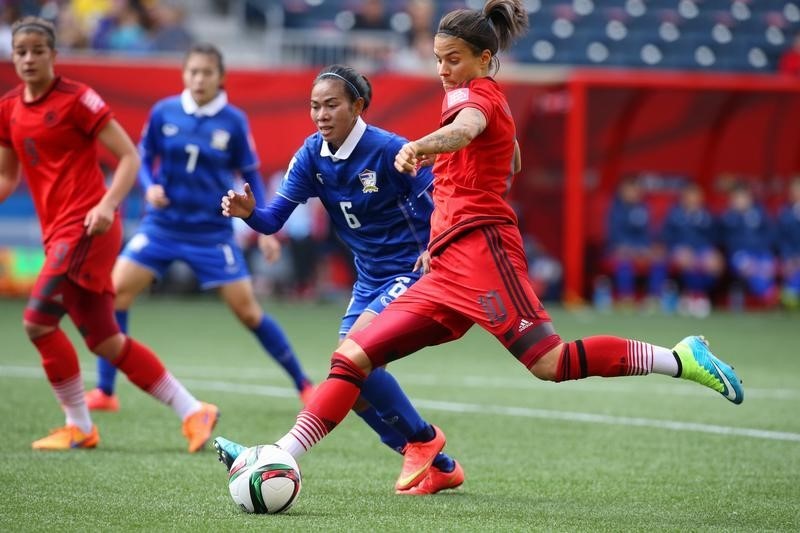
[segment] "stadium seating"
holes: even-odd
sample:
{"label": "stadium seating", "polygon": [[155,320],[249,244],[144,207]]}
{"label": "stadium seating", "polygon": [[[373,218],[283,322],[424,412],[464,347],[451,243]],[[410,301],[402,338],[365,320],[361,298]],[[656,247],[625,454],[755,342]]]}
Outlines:
{"label": "stadium seating", "polygon": [[[793,0],[527,0],[531,31],[517,43],[508,56],[516,62],[535,65],[565,65],[757,72],[774,72],[779,55],[800,30],[800,3]],[[313,31],[323,29],[344,32],[349,30],[360,3],[353,0],[259,0],[260,7],[280,5],[283,11],[283,26],[286,30]],[[460,7],[480,7],[484,2],[472,0],[445,0],[436,2],[436,19],[449,10]],[[402,13],[405,0],[386,0],[387,11],[391,15],[395,34],[403,31]]]}

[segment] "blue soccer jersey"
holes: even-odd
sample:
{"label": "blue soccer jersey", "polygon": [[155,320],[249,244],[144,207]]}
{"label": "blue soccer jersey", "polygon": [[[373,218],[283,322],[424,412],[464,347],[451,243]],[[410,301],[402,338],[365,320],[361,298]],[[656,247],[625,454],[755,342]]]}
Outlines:
{"label": "blue soccer jersey", "polygon": [[681,246],[687,246],[695,248],[704,248],[713,246],[716,241],[715,222],[710,212],[704,208],[693,210],[688,210],[681,205],[676,205],[669,212],[662,229],[662,239],[669,248]]}
{"label": "blue soccer jersey", "polygon": [[[139,146],[143,162],[139,178],[144,189],[153,183],[162,185],[170,202],[168,206],[158,209],[149,206],[141,228],[177,239],[212,241],[229,239],[233,231],[231,220],[221,215],[218,199],[233,187],[238,174],[253,174],[258,165],[247,119],[241,110],[227,103],[225,92],[221,93],[210,103],[198,108],[187,91],[181,95],[163,99],[153,107]],[[250,179],[258,199],[262,201],[263,187],[259,180]]]}
{"label": "blue soccer jersey", "polygon": [[433,205],[430,193],[433,177],[429,168],[420,169],[415,178],[394,169],[394,157],[406,140],[396,135],[365,123],[360,118],[347,140],[336,154],[331,154],[319,133],[310,136],[296,153],[291,162],[277,194],[294,203],[303,203],[312,197],[318,197],[326,208],[336,232],[353,253],[359,281],[371,284],[381,284],[389,277],[410,271],[420,254],[426,249],[430,235],[430,221]]}

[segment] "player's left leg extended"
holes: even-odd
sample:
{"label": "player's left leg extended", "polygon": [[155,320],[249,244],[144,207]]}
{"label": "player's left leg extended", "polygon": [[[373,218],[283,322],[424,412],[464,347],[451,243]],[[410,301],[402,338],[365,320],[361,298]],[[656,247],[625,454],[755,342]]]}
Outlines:
{"label": "player's left leg extended", "polygon": [[634,340],[608,336],[594,336],[558,345],[529,367],[531,372],[538,377],[554,381],[576,380],[591,376],[613,377],[618,376],[644,375],[652,372],[690,380],[713,389],[735,404],[743,403],[744,395],[740,380],[731,366],[718,358],[709,350],[706,340],[701,336],[690,336],[683,339],[672,349]]}

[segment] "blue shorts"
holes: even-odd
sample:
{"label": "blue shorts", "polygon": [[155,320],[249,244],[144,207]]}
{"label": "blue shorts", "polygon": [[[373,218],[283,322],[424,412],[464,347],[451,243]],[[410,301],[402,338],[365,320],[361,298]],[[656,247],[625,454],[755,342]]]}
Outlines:
{"label": "blue shorts", "polygon": [[348,333],[359,316],[366,311],[378,314],[390,303],[407,290],[420,276],[420,272],[410,272],[403,275],[388,278],[381,284],[368,284],[356,281],[349,304],[341,322],[339,333],[340,338],[344,338]]}
{"label": "blue shorts", "polygon": [[172,262],[179,260],[184,262],[191,268],[198,280],[202,289],[210,289],[249,277],[249,271],[242,251],[232,238],[218,242],[212,241],[207,243],[189,242],[170,238],[148,232],[137,232],[128,242],[120,255],[153,272],[159,279]]}

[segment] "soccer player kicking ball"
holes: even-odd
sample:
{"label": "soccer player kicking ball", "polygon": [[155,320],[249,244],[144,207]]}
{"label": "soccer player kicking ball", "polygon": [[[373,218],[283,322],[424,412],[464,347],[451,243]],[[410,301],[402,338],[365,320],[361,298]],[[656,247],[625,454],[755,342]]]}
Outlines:
{"label": "soccer player kicking ball", "polygon": [[[276,195],[265,208],[257,207],[256,197],[247,185],[243,195],[231,191],[222,200],[222,214],[243,217],[251,227],[264,234],[272,234],[280,229],[297,206],[313,197],[319,197],[328,212],[337,234],[353,253],[357,276],[351,299],[339,328],[339,342],[365,327],[392,301],[407,290],[422,274],[415,264],[427,246],[433,205],[430,192],[433,177],[429,168],[421,169],[416,178],[400,172],[393,166],[394,157],[406,139],[366,123],[362,117],[372,101],[372,89],[368,79],[350,66],[332,65],[323,69],[313,82],[310,99],[310,115],[318,131],[307,138],[292,160]],[[425,421],[417,412],[393,376],[381,367],[373,371],[361,388],[361,399],[353,409],[380,437],[383,443],[404,455],[403,469],[394,487],[399,494],[430,494],[460,486],[464,480],[463,470],[456,461],[441,451],[445,443],[443,432]],[[223,461],[228,467],[243,448],[221,437],[214,440]]]}
{"label": "soccer player kicking ball", "polygon": [[439,129],[401,147],[394,162],[397,169],[414,175],[420,162],[435,155],[429,272],[395,300],[364,329],[354,333],[333,353],[330,373],[289,432],[275,444],[298,459],[346,417],[370,371],[425,347],[461,338],[475,322],[492,334],[537,378],[558,382],[595,376],[631,376],[653,372],[692,380],[715,390],[737,405],[743,401],[743,389],[733,369],[713,355],[702,337],[688,336],[671,349],[634,340],[602,335],[564,343],[528,282],[527,265],[516,217],[506,198],[511,177],[521,169],[519,148],[515,139],[515,128],[506,99],[490,74],[497,63],[496,54],[527,29],[528,19],[522,0],[489,0],[482,10],[456,10],[443,16],[432,44],[445,94]]}
{"label": "soccer player kicking ball", "polygon": [[[89,349],[113,363],[139,388],[171,407],[183,421],[183,432],[189,442],[189,452],[196,452],[205,445],[220,414],[216,406],[198,401],[166,369],[152,350],[121,333],[113,315],[113,290],[110,273],[121,244],[122,228],[117,208],[134,183],[140,163],[136,149],[101,97],[86,85],[54,75],[55,33],[53,25],[40,17],[25,17],[12,25],[12,53],[14,66],[22,84],[0,98],[0,202],[6,199],[20,182],[20,164],[25,173],[42,229],[46,258],[24,313],[24,329],[41,355],[44,371],[66,416],[66,425],[31,444],[36,450],[64,450],[96,447],[100,439],[84,398],[83,384],[76,350],[58,323],[68,313]],[[97,140],[119,159],[110,187],[106,189],[97,154]]]}

